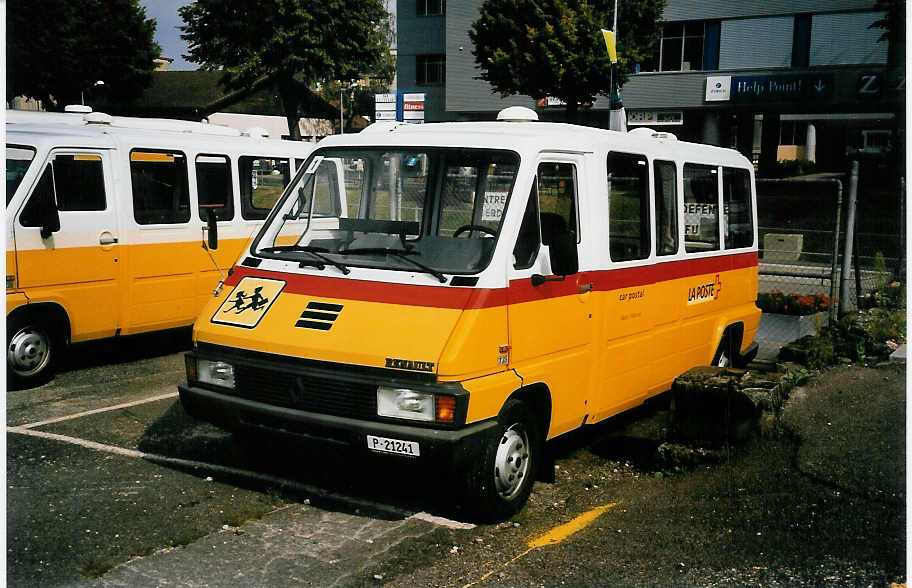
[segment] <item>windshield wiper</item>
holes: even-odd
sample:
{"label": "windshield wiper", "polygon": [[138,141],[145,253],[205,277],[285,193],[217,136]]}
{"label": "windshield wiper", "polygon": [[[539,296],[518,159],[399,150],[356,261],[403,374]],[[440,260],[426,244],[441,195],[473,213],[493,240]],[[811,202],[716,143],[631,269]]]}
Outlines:
{"label": "windshield wiper", "polygon": [[259,251],[272,253],[273,252],[295,252],[300,251],[314,253],[327,253],[330,251],[323,247],[309,246],[293,244],[295,245],[286,245],[266,247],[260,249]]}
{"label": "windshield wiper", "polygon": [[320,253],[329,253],[328,249],[321,247],[297,245],[285,245],[281,246],[273,246],[260,249],[261,252],[271,253],[276,252],[301,252],[308,253],[319,259],[322,263],[315,263],[311,261],[303,260],[299,262],[299,267],[303,267],[306,265],[311,265],[316,267],[321,270],[325,269],[325,264],[329,264],[337,268],[345,275],[350,274],[350,269],[346,266],[323,255]]}
{"label": "windshield wiper", "polygon": [[410,255],[420,255],[420,251],[379,247],[373,248],[363,247],[365,248],[356,248],[339,251],[339,254],[347,255],[350,254],[379,254],[394,255],[413,264],[417,267],[434,276],[442,283],[446,283],[447,279],[445,275],[437,270],[410,257]]}

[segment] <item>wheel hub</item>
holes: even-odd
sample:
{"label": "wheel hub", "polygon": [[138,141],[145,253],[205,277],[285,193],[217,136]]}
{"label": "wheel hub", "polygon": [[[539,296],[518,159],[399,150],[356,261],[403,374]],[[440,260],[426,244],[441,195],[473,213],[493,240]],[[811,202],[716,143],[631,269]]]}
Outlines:
{"label": "wheel hub", "polygon": [[10,340],[7,353],[7,363],[17,375],[28,376],[37,373],[47,365],[50,355],[50,345],[46,334],[32,327],[23,327]]}
{"label": "wheel hub", "polygon": [[522,486],[524,480],[528,477],[530,465],[529,454],[529,446],[527,434],[524,429],[517,424],[506,430],[500,440],[495,459],[495,483],[497,491],[503,498],[512,498]]}

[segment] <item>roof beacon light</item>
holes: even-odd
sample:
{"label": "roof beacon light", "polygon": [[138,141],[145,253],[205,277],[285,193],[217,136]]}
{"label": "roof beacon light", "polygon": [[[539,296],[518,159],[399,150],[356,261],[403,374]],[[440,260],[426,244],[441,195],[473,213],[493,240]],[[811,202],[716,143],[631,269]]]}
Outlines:
{"label": "roof beacon light", "polygon": [[668,132],[661,131],[657,131],[651,128],[643,127],[639,127],[627,132],[632,135],[647,137],[659,140],[676,141],[677,139],[676,135]]}
{"label": "roof beacon light", "polygon": [[513,106],[504,109],[499,112],[497,116],[497,121],[514,122],[531,122],[538,121],[539,118],[536,112],[529,108],[520,106]]}

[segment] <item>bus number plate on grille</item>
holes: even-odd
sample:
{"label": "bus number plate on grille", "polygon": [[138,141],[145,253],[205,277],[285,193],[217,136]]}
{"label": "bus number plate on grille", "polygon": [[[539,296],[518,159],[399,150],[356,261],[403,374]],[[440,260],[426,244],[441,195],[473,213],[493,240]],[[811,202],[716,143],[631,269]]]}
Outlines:
{"label": "bus number plate on grille", "polygon": [[417,457],[420,455],[419,444],[415,442],[399,440],[367,435],[367,445],[370,450],[381,452]]}

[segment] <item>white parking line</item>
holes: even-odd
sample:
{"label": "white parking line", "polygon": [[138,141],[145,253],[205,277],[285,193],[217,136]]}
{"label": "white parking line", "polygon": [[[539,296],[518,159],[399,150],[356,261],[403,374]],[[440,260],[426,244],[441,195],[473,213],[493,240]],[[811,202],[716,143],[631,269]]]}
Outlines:
{"label": "white parking line", "polygon": [[[385,512],[395,516],[412,518],[455,529],[472,529],[475,525],[434,516],[424,512],[416,513],[388,505],[331,492],[318,487],[254,471],[211,463],[176,458],[134,450],[55,433],[33,430],[38,426],[114,409],[114,406],[106,409],[100,409],[29,425],[6,427],[8,432],[68,443],[86,448],[127,457],[142,459],[155,463],[256,480],[286,488],[324,499],[336,501],[362,508]],[[157,397],[117,406],[123,408],[175,396],[175,394]]]}
{"label": "white parking line", "polygon": [[143,404],[176,397],[178,396],[178,392],[173,392],[126,403],[91,410],[47,420],[18,426],[13,428],[22,429],[30,429],[74,419],[95,414],[127,408]]}

